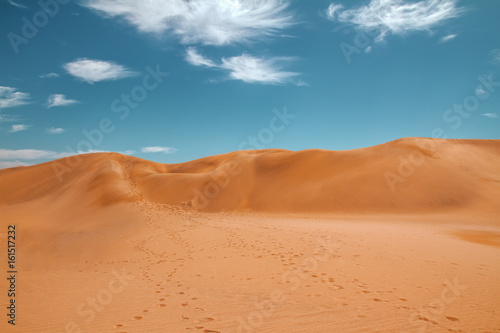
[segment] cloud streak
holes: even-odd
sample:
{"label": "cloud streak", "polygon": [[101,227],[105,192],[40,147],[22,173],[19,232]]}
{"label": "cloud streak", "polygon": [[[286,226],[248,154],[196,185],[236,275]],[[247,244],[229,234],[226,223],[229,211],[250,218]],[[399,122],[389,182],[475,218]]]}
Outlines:
{"label": "cloud streak", "polygon": [[[456,0],[424,0],[416,2],[411,2],[400,0],[371,0],[367,5],[353,9],[343,10],[334,3],[329,6],[326,12],[328,18],[332,20],[353,25],[362,30],[369,31],[378,31],[377,41],[382,41],[389,33],[395,35],[404,35],[413,31],[429,31],[447,20],[460,16],[465,9],[456,7]],[[335,18],[334,13],[337,14]]]}
{"label": "cloud streak", "polygon": [[178,37],[182,44],[226,45],[237,43],[243,43],[274,34],[294,24],[293,16],[287,10],[289,4],[287,0],[161,0],[138,1],[134,0],[84,0],[83,5],[106,17],[116,17],[121,18],[142,32],[160,35],[168,32]]}
{"label": "cloud streak", "polygon": [[0,122],[13,122],[18,121],[20,117],[19,115],[1,114],[0,115]]}
{"label": "cloud streak", "polygon": [[211,60],[198,53],[196,49],[192,48],[188,48],[186,55],[186,60],[191,64],[195,66],[200,66],[220,69],[228,72],[228,79],[239,80],[248,83],[255,83],[275,85],[291,83],[297,85],[304,85],[304,83],[296,78],[302,74],[296,72],[284,71],[283,67],[297,58],[291,57],[282,57],[260,58],[244,54],[238,56],[226,58],[222,58],[220,63],[217,64]]}
{"label": "cloud streak", "polygon": [[13,6],[24,9],[27,9],[30,8],[22,4],[15,2],[12,0],[7,0],[7,2]]}
{"label": "cloud streak", "polygon": [[46,74],[41,75],[38,77],[44,79],[51,78],[55,78],[59,77],[59,74],[55,73],[48,73]]}
{"label": "cloud streak", "polygon": [[28,166],[32,164],[30,164],[25,162],[19,161],[0,161],[0,169],[16,167],[23,166]]}
{"label": "cloud streak", "polygon": [[8,131],[11,133],[19,132],[20,131],[24,131],[28,129],[32,125],[20,124],[15,124],[13,125],[12,125],[10,130]]}
{"label": "cloud streak", "polygon": [[495,64],[500,64],[500,49],[495,49],[490,52],[491,58],[491,62],[493,62]]}
{"label": "cloud streak", "polygon": [[0,160],[8,160],[12,159],[17,160],[33,160],[45,158],[57,158],[69,156],[68,154],[64,153],[58,153],[51,151],[46,150],[26,149],[15,150],[5,149],[0,149]]}
{"label": "cloud streak", "polygon": [[17,92],[17,88],[2,86],[0,86],[0,108],[7,108],[19,106],[31,103],[30,102],[30,94],[18,91]]}
{"label": "cloud streak", "polygon": [[65,106],[77,103],[79,103],[79,101],[70,99],[67,99],[65,95],[61,94],[53,94],[48,97],[48,108],[61,106]]}
{"label": "cloud streak", "polygon": [[452,34],[444,36],[443,37],[439,39],[440,43],[444,43],[449,41],[457,37],[457,35],[455,34]]}
{"label": "cloud streak", "polygon": [[132,71],[121,65],[108,61],[81,58],[72,62],[64,64],[63,67],[69,74],[90,84],[94,84],[95,82],[117,80],[129,77],[136,76],[138,73]]}
{"label": "cloud streak", "polygon": [[153,146],[149,147],[145,147],[141,148],[141,152],[144,153],[163,153],[167,154],[176,152],[177,150],[177,149],[169,147],[156,146]]}
{"label": "cloud streak", "polygon": [[[95,153],[110,152],[108,151],[93,150],[87,151],[78,151],[77,153],[61,152],[57,152],[48,150],[26,149],[13,150],[9,149],[0,149],[0,168],[6,168],[18,166],[25,166],[32,165],[33,161],[40,160],[53,160],[71,156],[83,154]],[[119,153],[129,155],[136,152],[133,150],[129,150]]]}
{"label": "cloud streak", "polygon": [[186,61],[192,65],[196,66],[215,67],[216,67],[216,64],[211,60],[206,58],[202,55],[193,47],[189,47],[186,52],[186,58],[185,56]]}
{"label": "cloud streak", "polygon": [[291,57],[258,58],[243,54],[240,56],[228,58],[223,58],[221,67],[230,71],[229,76],[230,78],[248,83],[278,84],[293,83],[295,78],[301,74],[298,73],[285,71],[281,71],[284,64],[295,59]]}
{"label": "cloud streak", "polygon": [[66,131],[64,130],[66,129],[60,128],[51,127],[51,128],[46,129],[47,133],[52,134],[60,134]]}

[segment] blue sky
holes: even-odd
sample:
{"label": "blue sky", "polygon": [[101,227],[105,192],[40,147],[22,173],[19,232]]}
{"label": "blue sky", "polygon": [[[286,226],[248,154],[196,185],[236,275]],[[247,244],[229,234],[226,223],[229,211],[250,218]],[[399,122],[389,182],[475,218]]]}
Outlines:
{"label": "blue sky", "polygon": [[321,0],[191,0],[154,0],[146,2],[131,0],[42,0],[38,2],[23,0],[0,0],[1,57],[0,70],[0,168],[38,163],[77,153],[100,151],[115,151],[165,163],[176,163],[242,149],[281,148],[295,150],[314,148],[337,150],[361,148],[408,136],[500,139],[500,1],[402,0],[327,1]]}

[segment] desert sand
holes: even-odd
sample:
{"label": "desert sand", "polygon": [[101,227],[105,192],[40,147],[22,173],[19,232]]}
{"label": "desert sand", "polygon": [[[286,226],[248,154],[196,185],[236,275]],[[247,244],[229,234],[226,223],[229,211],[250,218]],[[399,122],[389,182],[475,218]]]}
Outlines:
{"label": "desert sand", "polygon": [[8,280],[1,278],[2,316],[0,332],[197,332],[204,333],[227,332],[500,332],[500,140],[450,140],[406,138],[367,148],[345,151],[308,150],[296,152],[281,150],[240,151],[178,164],[163,164],[114,153],[80,155],[32,166],[0,170],[0,193],[1,249],[7,249],[7,225],[17,225],[17,251],[16,326],[6,324]]}

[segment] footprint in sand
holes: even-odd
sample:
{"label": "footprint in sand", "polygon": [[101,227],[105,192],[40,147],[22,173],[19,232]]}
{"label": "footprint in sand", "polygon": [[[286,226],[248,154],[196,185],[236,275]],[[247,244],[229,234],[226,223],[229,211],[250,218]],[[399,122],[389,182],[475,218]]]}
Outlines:
{"label": "footprint in sand", "polygon": [[210,317],[206,317],[198,320],[201,322],[209,322],[215,320],[215,319]]}
{"label": "footprint in sand", "polygon": [[135,316],[134,315],[133,320],[139,320],[143,319],[143,316],[139,316],[141,315],[137,316]]}
{"label": "footprint in sand", "polygon": [[459,321],[459,319],[455,317],[448,316],[445,318],[451,321]]}

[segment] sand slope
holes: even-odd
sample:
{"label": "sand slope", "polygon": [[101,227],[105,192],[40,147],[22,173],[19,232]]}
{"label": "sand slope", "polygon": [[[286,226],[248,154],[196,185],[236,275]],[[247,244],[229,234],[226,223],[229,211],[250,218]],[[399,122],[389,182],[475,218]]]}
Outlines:
{"label": "sand slope", "polygon": [[128,183],[133,182],[139,194],[149,201],[212,212],[245,210],[286,213],[295,212],[324,212],[344,214],[369,214],[378,213],[405,214],[479,211],[486,216],[498,216],[500,209],[497,199],[500,195],[500,140],[447,140],[407,138],[368,148],[346,151],[307,150],[296,152],[281,150],[244,151],[209,157],[180,164],[162,164],[112,153],[83,155],[37,165],[3,170],[0,176],[0,206],[38,200],[51,200],[51,205],[63,199],[65,207],[69,202],[90,206],[101,207],[135,200],[127,190]]}

